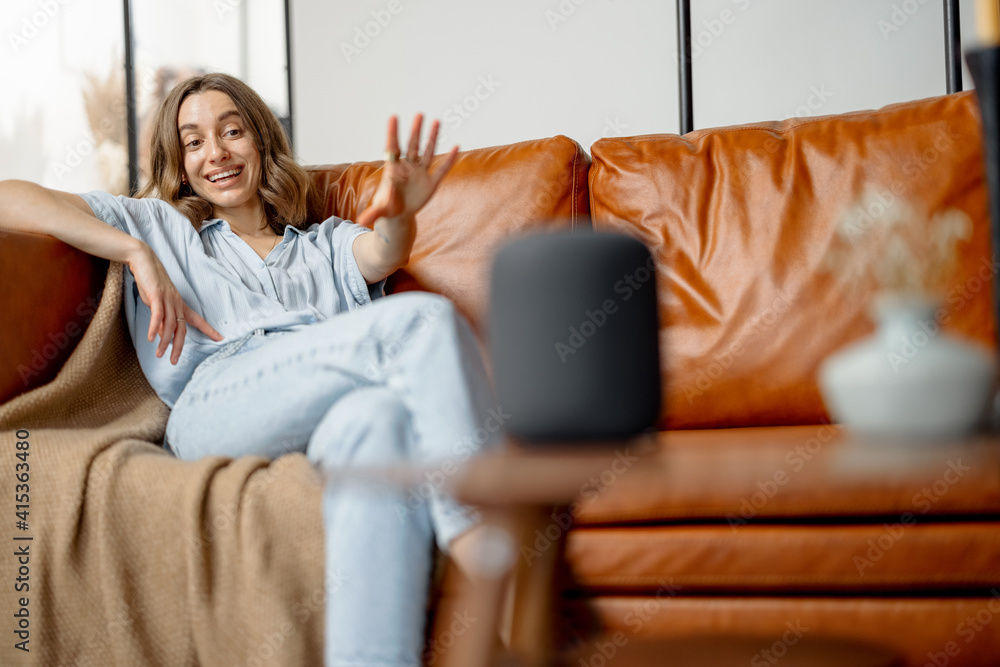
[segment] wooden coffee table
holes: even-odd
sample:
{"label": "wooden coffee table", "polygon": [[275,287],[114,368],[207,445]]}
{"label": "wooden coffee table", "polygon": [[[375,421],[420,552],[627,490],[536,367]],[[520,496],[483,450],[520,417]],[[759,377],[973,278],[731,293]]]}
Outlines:
{"label": "wooden coffee table", "polygon": [[[509,439],[503,449],[481,455],[469,461],[450,482],[447,490],[462,502],[480,508],[488,532],[488,554],[483,554],[483,568],[461,581],[450,604],[453,609],[477,619],[476,624],[454,639],[454,644],[441,654],[438,664],[460,666],[504,664],[537,666],[553,664],[553,609],[554,575],[561,559],[564,537],[572,522],[568,507],[580,494],[582,487],[605,471],[613,468],[626,450],[640,460],[635,475],[655,477],[660,469],[654,437],[643,436],[632,439],[599,443],[568,443],[548,447],[528,446]],[[437,616],[447,623],[454,614],[448,609],[438,609]]]}
{"label": "wooden coffee table", "polygon": [[[561,562],[564,537],[570,526],[568,508],[590,481],[613,468],[627,450],[630,457],[629,484],[639,488],[662,484],[668,477],[665,466],[675,466],[677,462],[650,435],[596,445],[584,443],[543,447],[509,441],[503,449],[476,457],[449,481],[448,491],[463,502],[480,508],[490,532],[488,553],[483,555],[483,568],[460,581],[455,595],[449,596],[435,614],[440,624],[434,635],[448,639],[436,654],[434,664],[461,667],[484,665],[593,665],[594,647],[580,654],[555,655],[553,608],[556,596],[555,576]],[[749,657],[773,643],[769,638],[718,636],[709,637],[627,642],[606,665],[654,665],[666,664],[715,665],[746,664]],[[806,638],[782,661],[782,665],[902,665],[897,656],[884,649],[851,642]],[[456,612],[477,620],[461,633],[448,633],[447,626]],[[672,662],[664,663],[664,655],[675,656]]]}

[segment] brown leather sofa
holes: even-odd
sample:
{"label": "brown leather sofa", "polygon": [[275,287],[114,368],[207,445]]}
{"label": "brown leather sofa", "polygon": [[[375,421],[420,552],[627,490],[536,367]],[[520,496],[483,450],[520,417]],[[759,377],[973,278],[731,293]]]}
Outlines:
{"label": "brown leather sofa", "polygon": [[[867,298],[858,298],[821,267],[842,211],[862,227],[902,200],[916,201],[932,212],[958,208],[975,222],[945,300],[949,315],[944,328],[992,347],[994,332],[991,299],[994,276],[976,106],[971,92],[845,115],[697,131],[681,137],[668,135],[602,140],[593,145],[589,182],[594,229],[634,234],[651,248],[660,265],[664,403],[660,425],[667,472],[661,485],[634,488],[624,474],[599,495],[577,503],[578,527],[568,535],[568,560],[573,570],[572,603],[595,615],[601,627],[633,637],[747,632],[781,638],[791,628],[808,628],[809,635],[862,639],[893,648],[912,665],[1000,665],[1000,453],[997,442],[894,448],[853,442],[828,420],[815,380],[819,362],[844,344],[871,331]],[[847,208],[866,187],[877,196],[867,211]],[[760,654],[750,664],[773,664]]]}
{"label": "brown leather sofa", "polygon": [[[389,279],[389,292],[422,289],[446,294],[482,333],[486,330],[489,261],[500,244],[516,235],[545,228],[623,232],[644,240],[658,261],[664,400],[657,443],[665,473],[657,483],[630,484],[627,465],[582,485],[566,547],[567,572],[559,606],[562,646],[586,647],[601,630],[629,642],[635,638],[735,634],[777,638],[769,650],[746,658],[751,665],[777,664],[803,635],[875,642],[902,654],[909,665],[1000,665],[1000,450],[988,441],[872,453],[829,422],[814,379],[820,361],[846,343],[871,331],[866,300],[852,296],[820,266],[839,216],[867,186],[889,206],[903,198],[919,201],[932,211],[960,208],[976,223],[947,301],[952,316],[945,328],[991,346],[994,334],[991,297],[994,276],[975,98],[963,93],[858,113],[667,135],[599,140],[588,154],[573,140],[561,137],[465,152],[418,220],[420,229],[409,266]],[[0,360],[0,402],[50,380],[74,347],[98,298],[107,264],[47,238],[11,233],[0,241],[0,305],[7,316]],[[354,217],[370,200],[380,176],[380,162],[313,167],[312,217]],[[595,642],[588,665],[606,664],[608,647]],[[854,211],[860,220],[879,211]]]}

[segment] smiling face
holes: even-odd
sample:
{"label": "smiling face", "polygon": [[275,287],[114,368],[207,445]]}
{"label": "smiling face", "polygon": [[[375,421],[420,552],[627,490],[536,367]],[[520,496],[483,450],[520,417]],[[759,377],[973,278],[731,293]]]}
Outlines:
{"label": "smiling face", "polygon": [[183,155],[183,168],[188,183],[195,193],[213,206],[213,216],[231,221],[235,218],[261,219],[262,211],[259,189],[261,181],[261,158],[253,136],[229,95],[218,90],[208,90],[201,93],[194,93],[185,98],[179,109],[177,121]]}

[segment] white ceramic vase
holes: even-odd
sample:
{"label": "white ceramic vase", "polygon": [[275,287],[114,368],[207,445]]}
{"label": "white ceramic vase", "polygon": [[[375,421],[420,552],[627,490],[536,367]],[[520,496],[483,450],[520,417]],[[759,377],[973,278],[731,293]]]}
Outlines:
{"label": "white ceramic vase", "polygon": [[933,440],[963,437],[983,423],[992,393],[994,366],[992,354],[985,348],[944,332],[935,318],[938,301],[884,297],[877,299],[874,307],[877,331],[871,336],[840,350],[824,361],[819,370],[820,389],[831,416],[857,434],[879,438],[918,440]]}

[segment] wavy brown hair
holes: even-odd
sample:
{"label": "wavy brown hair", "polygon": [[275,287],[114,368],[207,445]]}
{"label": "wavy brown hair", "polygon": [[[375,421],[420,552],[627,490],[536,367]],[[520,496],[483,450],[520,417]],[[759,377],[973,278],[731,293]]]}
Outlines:
{"label": "wavy brown hair", "polygon": [[196,194],[190,185],[183,183],[184,156],[178,129],[178,113],[183,102],[188,96],[214,90],[228,95],[254,138],[261,160],[261,179],[259,193],[268,224],[280,236],[288,224],[300,228],[305,226],[309,180],[305,170],[294,162],[286,135],[278,120],[257,93],[237,78],[223,73],[211,73],[186,79],[173,88],[163,101],[155,117],[150,147],[151,177],[138,193],[138,197],[156,197],[168,202],[183,213],[196,229],[213,214],[213,205]]}

